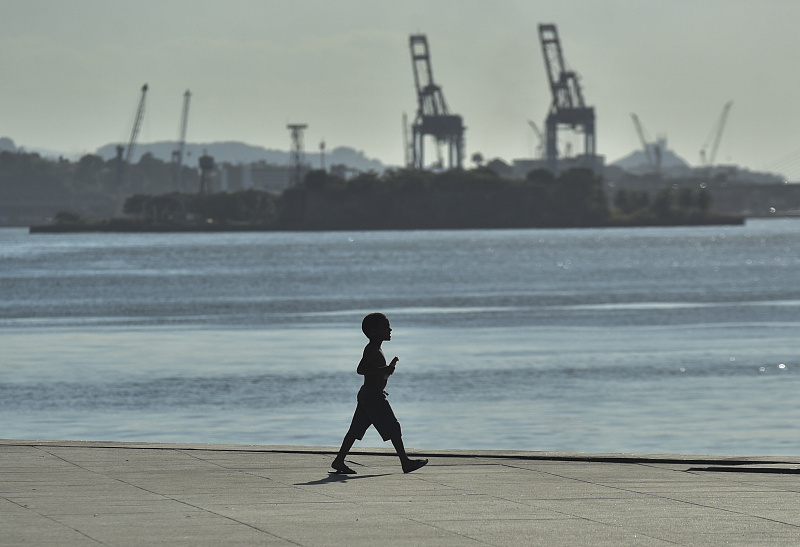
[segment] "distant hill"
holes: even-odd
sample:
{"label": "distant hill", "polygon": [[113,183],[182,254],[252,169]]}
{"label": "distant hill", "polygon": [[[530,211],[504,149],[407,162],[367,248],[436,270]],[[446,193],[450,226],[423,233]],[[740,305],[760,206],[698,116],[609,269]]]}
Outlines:
{"label": "distant hill", "polygon": [[[197,165],[198,158],[204,154],[212,155],[217,163],[245,164],[263,161],[269,164],[280,165],[288,165],[291,161],[291,152],[250,145],[242,142],[229,141],[225,142],[201,143],[187,143],[185,147],[184,164],[189,165]],[[375,171],[381,174],[387,167],[378,160],[369,158],[362,152],[349,147],[338,147],[325,152],[325,163],[328,167],[335,164],[343,164],[362,171]],[[171,160],[172,152],[177,149],[179,143],[172,141],[161,141],[161,142],[137,144],[132,162],[137,162],[143,154],[150,153],[156,158],[167,162]],[[96,154],[107,160],[115,157],[117,144],[109,144],[97,149]],[[315,168],[320,168],[320,152],[305,152],[305,161]]]}
{"label": "distant hill", "polygon": [[[662,173],[674,176],[686,176],[691,172],[692,168],[689,163],[667,147],[666,139],[661,139],[656,143],[648,143],[648,150],[653,161],[655,161],[660,149],[661,162],[660,164]],[[647,155],[644,150],[638,149],[610,164],[621,168],[628,172],[638,174],[643,174],[652,173],[654,170]]]}
{"label": "distant hill", "polygon": [[[736,165],[718,164],[708,167],[692,167],[686,161],[671,150],[667,148],[665,140],[661,139],[658,143],[648,143],[652,159],[656,159],[656,151],[659,147],[661,151],[661,174],[667,178],[697,177],[710,178],[717,178],[731,183],[746,184],[784,184],[786,177],[779,173],[753,171]],[[650,175],[654,173],[654,169],[650,164],[647,156],[643,150],[639,149],[610,164],[627,172],[636,175]]]}
{"label": "distant hill", "polygon": [[0,137],[0,152],[35,153],[42,157],[55,160],[61,158],[76,162],[79,158],[73,155],[48,149],[38,148],[30,148],[16,145],[12,138],[5,137]]}
{"label": "distant hill", "polygon": [[6,151],[15,152],[17,149],[15,144],[13,140],[7,137],[0,137],[0,151]]}

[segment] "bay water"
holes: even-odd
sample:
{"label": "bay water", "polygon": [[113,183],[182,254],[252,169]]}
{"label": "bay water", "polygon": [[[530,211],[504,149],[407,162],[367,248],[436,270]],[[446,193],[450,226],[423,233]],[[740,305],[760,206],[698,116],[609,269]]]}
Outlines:
{"label": "bay water", "polygon": [[[0,438],[318,445],[338,446],[349,424],[361,378],[354,372],[366,340],[360,330],[361,317],[374,310],[389,315],[394,338],[383,345],[387,358],[401,358],[387,389],[409,448],[496,449],[759,455],[800,454],[800,329],[800,219],[747,220],[746,226],[537,230],[31,235],[24,229],[0,228]],[[384,445],[372,429],[358,446]]]}

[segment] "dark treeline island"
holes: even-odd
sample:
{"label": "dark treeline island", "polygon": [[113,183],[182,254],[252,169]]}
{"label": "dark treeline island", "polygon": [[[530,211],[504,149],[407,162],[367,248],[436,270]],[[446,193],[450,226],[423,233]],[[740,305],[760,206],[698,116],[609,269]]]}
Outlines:
{"label": "dark treeline island", "polygon": [[321,170],[308,172],[300,184],[288,188],[278,195],[258,190],[247,190],[206,194],[177,191],[159,194],[139,193],[124,200],[123,216],[89,221],[76,213],[65,210],[56,215],[53,223],[31,227],[31,232],[102,231],[188,231],[446,229],[529,228],[735,224],[744,222],[741,217],[716,214],[711,209],[711,197],[705,189],[665,188],[652,197],[645,192],[621,190],[608,198],[601,177],[586,169],[573,169],[556,176],[545,170],[531,171],[523,181],[504,178],[484,166],[471,170],[453,170],[439,173],[411,170],[389,170],[381,175],[373,172],[359,174],[352,178],[339,177]]}
{"label": "dark treeline island", "polygon": [[[52,217],[61,212],[89,219],[112,216],[117,212],[120,192],[117,187],[118,163],[115,159],[105,160],[100,156],[89,154],[74,162],[63,158],[55,160],[42,157],[38,154],[18,151],[0,150],[0,224],[17,225],[37,219],[40,223],[45,215]],[[182,168],[180,185],[176,184],[175,167],[171,164],[158,159],[149,154],[144,154],[138,163],[128,165],[125,171],[126,186],[131,192],[142,193],[187,192],[197,188],[199,177],[196,169],[186,166]]]}

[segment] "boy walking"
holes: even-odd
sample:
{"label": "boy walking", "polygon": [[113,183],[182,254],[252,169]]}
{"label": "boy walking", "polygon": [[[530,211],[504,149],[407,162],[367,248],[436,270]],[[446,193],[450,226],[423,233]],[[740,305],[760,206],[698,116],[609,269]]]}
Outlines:
{"label": "boy walking", "polygon": [[388,401],[385,389],[389,376],[395,372],[398,357],[394,357],[388,366],[381,346],[382,342],[391,340],[391,330],[388,318],[383,313],[371,313],[362,320],[362,330],[369,340],[357,369],[357,373],[364,376],[364,382],[358,393],[356,409],[349,430],[345,436],[338,454],[331,465],[338,473],[347,474],[357,473],[345,464],[345,457],[357,439],[361,440],[369,426],[373,424],[384,441],[391,440],[399,456],[404,473],[415,471],[428,463],[427,459],[412,460],[406,454],[401,435],[401,428]]}

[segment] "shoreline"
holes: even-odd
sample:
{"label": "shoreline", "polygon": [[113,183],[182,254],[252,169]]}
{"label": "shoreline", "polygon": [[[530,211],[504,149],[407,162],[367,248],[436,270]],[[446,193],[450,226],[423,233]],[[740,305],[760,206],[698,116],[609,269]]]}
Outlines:
{"label": "shoreline", "polygon": [[473,225],[404,227],[400,226],[340,226],[296,227],[250,224],[217,223],[195,224],[143,224],[125,219],[110,219],[91,223],[30,225],[28,229],[30,234],[91,233],[219,233],[242,232],[305,232],[348,231],[422,231],[433,230],[437,231],[452,230],[464,231],[470,230],[539,229],[580,229],[625,228],[688,227],[713,226],[740,226],[746,223],[747,217],[721,215],[697,219],[653,220],[648,221],[636,220],[613,220],[608,222],[567,225],[527,225],[489,226]]}
{"label": "shoreline", "polygon": [[[416,456],[434,458],[469,458],[474,457],[496,460],[511,459],[533,461],[609,463],[693,464],[723,464],[731,466],[764,465],[800,465],[800,457],[705,454],[658,453],[603,453],[514,450],[446,449],[407,448],[408,452]],[[241,453],[255,453],[311,455],[336,455],[339,447],[331,446],[297,445],[258,445],[219,443],[182,443],[160,442],[59,440],[7,439],[0,438],[0,449],[11,446],[20,447],[33,447],[68,448],[72,447],[135,450],[168,450],[213,451]],[[395,456],[394,448],[354,447],[349,453],[348,458],[355,456]]]}

